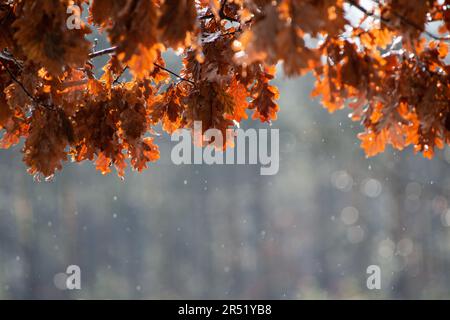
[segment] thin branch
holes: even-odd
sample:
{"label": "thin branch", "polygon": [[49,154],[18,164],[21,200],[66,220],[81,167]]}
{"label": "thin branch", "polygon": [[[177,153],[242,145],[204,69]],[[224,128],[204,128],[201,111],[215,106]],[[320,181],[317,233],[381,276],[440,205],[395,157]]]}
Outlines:
{"label": "thin branch", "polygon": [[[424,33],[430,37],[436,40],[449,40],[449,38],[447,37],[441,37],[434,34],[426,30],[425,28],[418,25],[414,22],[403,16],[397,12],[392,10],[391,11],[392,13],[403,22],[408,25],[412,27],[417,29],[419,31]],[[383,5],[377,0],[371,0],[380,6]]]}
{"label": "thin branch", "polygon": [[1,59],[12,62],[16,62],[16,60],[6,52],[0,52],[0,59]]}
{"label": "thin branch", "polygon": [[93,52],[90,55],[89,53],[89,58],[92,59],[101,56],[114,53],[116,51],[117,47],[110,47],[105,49]]}
{"label": "thin branch", "polygon": [[39,104],[39,100],[38,102],[35,97],[29,92],[27,88],[26,89],[22,82],[21,83],[14,74],[2,60],[0,58],[0,62],[5,69],[8,73],[12,80],[13,81],[19,85],[28,97],[32,101],[35,103]]}
{"label": "thin branch", "polygon": [[[405,17],[394,11],[390,11],[404,23],[410,26],[434,39],[443,41],[450,40],[450,37],[441,37],[434,34],[426,30],[422,27],[411,21]],[[379,19],[381,23],[385,24],[387,26],[392,27],[391,20],[387,19],[368,10],[362,6],[355,0],[347,0],[348,3],[360,11],[367,16]],[[377,0],[371,0],[380,6],[383,5]]]}
{"label": "thin branch", "polygon": [[23,67],[21,63],[12,55],[7,52],[4,52],[0,57],[0,63],[5,69],[13,81],[14,82],[19,85],[19,86],[25,93],[29,98],[29,99],[37,105],[39,105],[49,110],[56,110],[54,106],[43,103],[34,97],[27,89],[23,84],[14,74],[7,65],[2,59],[4,59],[8,61],[8,62],[12,62],[22,71]]}
{"label": "thin branch", "polygon": [[171,74],[179,79],[183,81],[185,81],[192,84],[193,86],[196,83],[191,80],[184,78],[170,70],[156,63],[154,63],[155,66]]}
{"label": "thin branch", "polygon": [[[98,51],[94,52],[89,55],[89,58],[93,58],[108,54],[114,53],[117,48],[118,47],[111,47]],[[181,80],[192,84],[195,85],[195,82],[191,80],[184,78],[183,77],[168,69],[156,63],[154,63],[155,66],[167,72]],[[126,70],[123,70],[121,74],[124,74],[122,73]],[[125,69],[128,68],[127,66]]]}
{"label": "thin branch", "polygon": [[114,80],[112,84],[113,84],[113,85],[118,83],[121,77],[128,68],[128,66],[125,66],[120,73]]}

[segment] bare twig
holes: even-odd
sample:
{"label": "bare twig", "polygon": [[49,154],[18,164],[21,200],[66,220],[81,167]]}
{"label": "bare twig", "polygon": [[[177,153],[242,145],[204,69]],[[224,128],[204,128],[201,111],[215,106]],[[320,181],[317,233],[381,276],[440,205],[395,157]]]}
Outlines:
{"label": "bare twig", "polygon": [[[118,47],[111,47],[98,51],[94,52],[89,55],[90,58],[95,58],[104,55],[114,53],[117,48]],[[192,84],[195,85],[195,84],[196,83],[191,80],[184,78],[183,77],[168,69],[156,63],[154,63],[155,66],[167,72],[181,80]],[[125,71],[128,67],[126,67],[119,76],[120,77]],[[119,81],[118,80],[117,78],[114,82],[115,82]]]}
{"label": "bare twig", "polygon": [[12,80],[21,87],[21,88],[30,99],[32,101],[35,103],[39,104],[39,103],[36,99],[25,87],[17,78],[9,68],[6,63],[4,63],[0,58],[0,62],[7,72]]}
{"label": "bare twig", "polygon": [[119,81],[121,77],[128,68],[128,66],[125,66],[120,73],[120,75],[119,73],[115,79],[114,78],[113,85],[119,82]]}
{"label": "bare twig", "polygon": [[29,99],[37,105],[39,105],[49,110],[55,110],[54,106],[45,104],[36,99],[25,87],[21,81],[17,79],[17,78],[9,68],[6,63],[4,63],[0,58],[0,63],[5,69],[11,78],[15,83],[19,85],[19,86],[25,93],[29,98]]}
{"label": "bare twig", "polygon": [[93,52],[90,55],[89,53],[89,58],[92,59],[101,56],[109,54],[115,53],[117,47],[110,47],[105,49]]}
{"label": "bare twig", "polygon": [[5,52],[0,52],[0,59],[2,59],[6,61],[15,62],[16,62],[14,58]]}
{"label": "bare twig", "polygon": [[[427,35],[428,36],[433,39],[443,41],[450,40],[450,37],[441,37],[434,34],[426,30],[422,27],[398,13],[394,11],[391,11],[393,15],[394,15],[398,18],[404,23]],[[368,10],[362,6],[355,0],[346,0],[349,4],[356,8],[367,16],[379,19],[381,23],[385,24],[386,26],[393,27],[389,19],[387,19]],[[371,0],[380,6],[383,5],[377,0]]]}
{"label": "bare twig", "polygon": [[194,85],[196,83],[191,80],[184,78],[170,70],[156,63],[154,63],[155,66],[171,74],[179,79],[183,81],[185,81]]}

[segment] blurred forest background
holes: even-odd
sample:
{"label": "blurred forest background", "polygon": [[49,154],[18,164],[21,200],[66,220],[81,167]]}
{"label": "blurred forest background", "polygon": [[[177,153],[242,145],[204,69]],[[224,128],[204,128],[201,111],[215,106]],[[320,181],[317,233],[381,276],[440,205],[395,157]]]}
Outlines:
{"label": "blurred forest background", "polygon": [[[142,174],[128,172],[124,182],[115,175],[102,176],[91,163],[80,165],[67,163],[51,182],[35,182],[21,161],[20,145],[0,153],[0,299],[7,299],[91,299],[269,299],[450,298],[450,176],[446,174],[450,161],[450,148],[440,152],[431,162],[407,150],[401,153],[390,150],[375,158],[366,159],[356,136],[361,127],[347,118],[347,109],[330,116],[310,94],[313,84],[311,76],[290,80],[279,74],[276,81],[281,93],[279,119],[272,126],[280,129],[280,172],[274,176],[259,176],[259,165],[211,166],[202,165],[176,166],[169,161],[172,143],[167,135],[155,138],[161,149],[161,159]],[[53,277],[73,264],[81,266],[82,290],[58,290]],[[382,275],[381,290],[368,290],[366,269],[371,264],[380,265]],[[179,61],[171,54],[168,59],[171,70],[179,70]],[[98,50],[108,45],[100,40]],[[243,126],[254,126],[256,121]]]}

